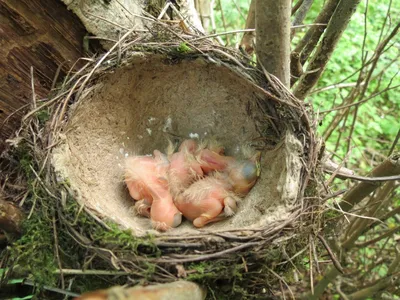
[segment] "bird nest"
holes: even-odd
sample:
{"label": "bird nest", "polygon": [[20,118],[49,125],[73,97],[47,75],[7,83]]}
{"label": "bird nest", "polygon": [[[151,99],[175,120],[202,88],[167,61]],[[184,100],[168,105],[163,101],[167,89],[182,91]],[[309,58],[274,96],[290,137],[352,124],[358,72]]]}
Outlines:
{"label": "bird nest", "polygon": [[[33,172],[28,172],[35,180],[35,187],[42,189],[56,208],[57,220],[80,247],[85,247],[117,269],[138,274],[143,271],[143,263],[157,266],[152,272],[154,281],[166,281],[189,275],[187,263],[214,260],[219,260],[228,266],[261,259],[270,247],[299,237],[302,230],[312,223],[312,215],[307,211],[311,205],[303,197],[315,170],[318,151],[309,115],[304,104],[295,98],[275,77],[260,69],[247,57],[238,51],[221,47],[202,37],[185,35],[170,28],[163,27],[147,35],[126,34],[102,57],[84,60],[78,72],[71,72],[55,92],[46,101],[35,103],[35,107],[24,119],[24,129],[21,133],[34,157]],[[261,173],[256,185],[240,203],[236,214],[226,220],[210,224],[201,229],[195,228],[189,220],[166,232],[158,232],[152,229],[148,219],[133,214],[131,208],[134,203],[123,181],[124,161],[129,156],[151,154],[154,149],[164,150],[170,141],[178,144],[189,138],[203,140],[214,139],[223,145],[227,155],[238,157],[243,146],[250,147],[261,152]],[[99,226],[104,231],[118,231],[116,241],[110,242],[107,235],[101,234],[102,239],[94,237],[93,226]],[[123,237],[134,243],[133,252],[126,253],[126,239],[121,244],[123,230],[129,230],[131,237]],[[277,260],[288,259],[287,254]],[[295,246],[289,254],[298,251]],[[30,205],[39,207],[37,201]]]}

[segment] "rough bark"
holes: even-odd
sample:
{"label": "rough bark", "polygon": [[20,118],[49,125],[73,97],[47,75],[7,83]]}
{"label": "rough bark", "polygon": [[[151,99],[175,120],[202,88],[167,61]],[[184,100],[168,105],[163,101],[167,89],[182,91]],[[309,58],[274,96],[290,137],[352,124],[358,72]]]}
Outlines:
{"label": "rough bark", "polygon": [[30,69],[33,65],[36,93],[38,98],[46,96],[51,86],[58,67],[61,65],[60,76],[64,75],[78,58],[82,56],[82,42],[86,31],[77,18],[67,10],[63,4],[57,1],[47,0],[1,0],[0,5],[0,28],[1,36],[0,59],[0,153],[4,150],[5,145],[4,141],[14,133],[24,112],[23,107],[30,103],[32,98]]}
{"label": "rough bark", "polygon": [[305,98],[317,82],[324,70],[341,36],[348,24],[360,1],[361,0],[348,0],[346,1],[341,1],[334,12],[327,27],[323,38],[311,59],[306,72],[301,77],[294,91],[295,96],[300,99],[305,99]]}
{"label": "rough bark", "polygon": [[214,1],[208,0],[196,0],[195,5],[196,9],[198,12],[203,27],[205,32],[210,32],[211,26],[211,18],[212,2]]}
{"label": "rough bark", "polygon": [[256,50],[258,62],[270,73],[274,75],[288,88],[290,84],[290,28],[291,0],[285,0],[277,1],[271,0],[255,0],[256,32]]}
{"label": "rough bark", "polygon": [[142,8],[140,5],[138,0],[128,1],[121,0],[111,1],[87,0],[73,1],[75,0],[60,0],[67,5],[68,9],[73,11],[79,18],[87,30],[96,36],[111,39],[118,39],[120,32],[124,33],[134,27],[139,30],[144,30],[144,21],[140,16],[142,13]]}

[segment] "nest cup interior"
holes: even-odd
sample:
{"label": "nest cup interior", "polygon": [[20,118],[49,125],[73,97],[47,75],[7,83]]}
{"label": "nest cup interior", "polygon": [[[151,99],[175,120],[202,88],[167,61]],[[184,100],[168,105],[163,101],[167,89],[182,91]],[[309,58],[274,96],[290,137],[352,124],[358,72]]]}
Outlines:
{"label": "nest cup interior", "polygon": [[[130,197],[123,181],[124,159],[129,156],[151,154],[155,148],[164,152],[168,144],[168,138],[177,143],[189,138],[214,138],[225,147],[227,155],[240,156],[242,146],[258,139],[271,129],[265,127],[268,122],[259,122],[266,118],[257,107],[257,100],[264,98],[253,86],[229,68],[209,63],[201,59],[172,63],[164,58],[155,56],[138,58],[132,63],[104,75],[85,90],[70,109],[68,123],[64,130],[63,141],[53,152],[52,162],[60,180],[67,181],[75,192],[77,200],[102,217],[110,219],[126,228],[132,229],[134,235],[142,235],[151,230],[150,220],[134,214],[131,208],[135,201]],[[227,220],[208,225],[203,230],[218,230],[255,227],[280,219],[285,219],[296,199],[300,180],[302,145],[288,130],[284,132],[273,150],[264,150],[262,154],[260,178],[247,197],[240,202],[238,213]],[[198,230],[188,220],[167,233],[179,234]]]}

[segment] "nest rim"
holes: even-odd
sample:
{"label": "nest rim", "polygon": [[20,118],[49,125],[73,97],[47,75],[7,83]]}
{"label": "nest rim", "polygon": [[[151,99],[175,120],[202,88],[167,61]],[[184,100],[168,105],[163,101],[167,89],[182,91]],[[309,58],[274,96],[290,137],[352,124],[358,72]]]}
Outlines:
{"label": "nest rim", "polygon": [[[124,65],[128,64],[138,56],[157,55],[169,60],[202,58],[213,64],[222,65],[228,68],[250,84],[267,98],[271,100],[282,108],[290,121],[288,126],[294,131],[296,136],[304,141],[304,163],[301,174],[301,187],[299,191],[298,202],[286,220],[279,220],[259,228],[239,228],[216,231],[201,230],[199,234],[175,235],[173,231],[154,236],[150,233],[149,237],[158,248],[166,249],[184,248],[190,252],[172,258],[167,256],[146,259],[153,263],[172,265],[184,263],[195,262],[229,256],[250,248],[254,250],[261,249],[271,242],[286,241],[294,236],[296,229],[303,225],[302,216],[307,207],[304,201],[305,190],[316,168],[318,157],[318,142],[315,137],[314,127],[309,117],[309,112],[304,103],[297,99],[272,75],[257,68],[248,58],[238,51],[218,46],[208,40],[201,37],[195,37],[190,39],[186,36],[175,37],[180,33],[174,33],[166,41],[154,42],[152,36],[144,38],[130,32],[122,37],[106,54],[96,60],[91,59],[75,73],[71,71],[66,77],[60,89],[41,105],[32,109],[23,119],[25,130],[21,130],[24,139],[31,141],[35,138],[27,124],[34,122],[40,123],[37,113],[46,108],[49,112],[50,118],[44,127],[45,133],[42,145],[35,145],[41,149],[37,165],[42,167],[39,174],[45,169],[51,179],[51,184],[46,189],[50,196],[61,202],[65,201],[65,192],[74,198],[74,193],[68,186],[62,185],[63,193],[55,192],[59,185],[49,159],[52,148],[59,143],[63,133],[63,129],[68,121],[68,108],[75,100],[80,98],[85,89],[96,81],[104,74]],[[212,244],[216,249],[212,252],[193,255],[199,241],[208,245]],[[109,229],[111,227],[89,209],[80,207],[104,228]],[[170,29],[166,30],[160,25],[165,32],[170,33]],[[188,51],[183,45],[190,48]]]}

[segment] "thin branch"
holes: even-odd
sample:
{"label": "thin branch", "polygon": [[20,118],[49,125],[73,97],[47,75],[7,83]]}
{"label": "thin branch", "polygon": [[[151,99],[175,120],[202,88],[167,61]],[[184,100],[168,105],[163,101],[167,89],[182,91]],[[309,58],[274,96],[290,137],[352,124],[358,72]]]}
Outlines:
{"label": "thin branch", "polygon": [[389,230],[383,234],[371,240],[369,240],[365,242],[359,243],[355,243],[354,246],[359,248],[363,248],[373,244],[385,238],[390,236],[399,231],[400,231],[400,226],[398,226]]}
{"label": "thin branch", "polygon": [[[294,90],[294,95],[299,99],[304,100],[310,91],[315,85],[325,69],[328,62],[341,36],[348,24],[360,1],[361,0],[348,0],[346,1],[340,1],[328,24],[323,38],[311,60],[304,75],[300,79]],[[315,72],[309,73],[312,70],[316,70]],[[322,21],[317,23],[323,23]]]}
{"label": "thin branch", "polygon": [[[342,209],[345,211],[349,211],[354,205],[358,203],[376,189],[380,185],[373,184],[369,182],[361,182],[348,191],[343,198],[343,202],[341,204]],[[371,171],[371,177],[377,177],[375,178],[384,177],[391,179],[396,180],[400,174],[400,156],[392,156],[379,165]]]}
{"label": "thin branch", "polygon": [[321,242],[325,248],[329,255],[335,267],[340,273],[344,274],[343,268],[342,267],[339,261],[336,257],[332,250],[330,248],[328,244],[324,238],[319,234],[317,236],[318,238]]}
{"label": "thin branch", "polygon": [[[293,52],[297,53],[301,53],[300,62],[303,65],[308,58],[311,53],[318,43],[319,40],[325,29],[321,27],[312,27],[306,33],[302,40],[300,40]],[[320,13],[314,21],[314,23],[318,23],[327,24],[331,18],[338,4],[338,0],[328,0],[325,4]]]}
{"label": "thin branch", "polygon": [[399,129],[395,139],[393,142],[393,143],[388,154],[388,156],[391,156],[399,140],[400,136],[400,129]]}
{"label": "thin branch", "polygon": [[[292,24],[294,26],[301,25],[307,14],[313,2],[313,0],[303,0],[295,16],[294,20]],[[292,29],[291,33],[292,39],[295,34],[295,29]]]}

